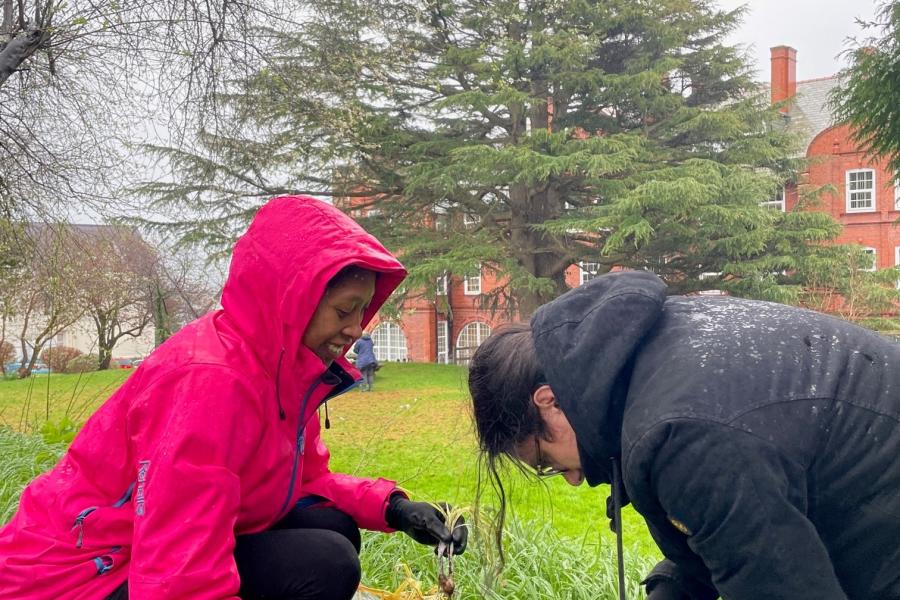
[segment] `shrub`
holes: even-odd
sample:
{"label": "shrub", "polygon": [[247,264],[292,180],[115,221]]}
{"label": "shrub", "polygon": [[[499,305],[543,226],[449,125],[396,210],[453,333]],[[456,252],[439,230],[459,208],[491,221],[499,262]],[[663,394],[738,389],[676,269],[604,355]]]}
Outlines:
{"label": "shrub", "polygon": [[80,373],[97,371],[99,367],[99,356],[95,354],[90,354],[86,355],[82,354],[71,359],[67,365],[65,373]]}
{"label": "shrub", "polygon": [[42,351],[39,358],[46,364],[52,372],[61,373],[66,373],[68,364],[71,360],[83,354],[81,351],[75,348],[64,346],[58,346],[47,348]]}
{"label": "shrub", "polygon": [[7,363],[11,362],[14,356],[15,352],[14,345],[7,341],[3,341],[0,345],[0,370],[2,370]]}

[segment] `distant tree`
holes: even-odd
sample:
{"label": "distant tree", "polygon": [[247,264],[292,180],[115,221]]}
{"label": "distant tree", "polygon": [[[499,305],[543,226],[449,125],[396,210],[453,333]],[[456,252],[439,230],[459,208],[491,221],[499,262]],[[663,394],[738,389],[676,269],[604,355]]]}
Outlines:
{"label": "distant tree", "polygon": [[138,157],[130,156],[129,143],[157,129],[177,141],[199,127],[215,129],[218,116],[216,99],[230,78],[258,67],[266,51],[266,39],[258,34],[260,25],[282,23],[290,19],[290,12],[275,0],[247,2],[191,0],[0,0],[0,211],[30,220],[57,217],[77,200],[109,211],[113,200],[119,208],[128,200],[115,192],[135,168],[150,168]]}
{"label": "distant tree", "polygon": [[[4,219],[0,219],[0,348],[10,348],[14,354],[14,346],[8,341],[11,321],[18,311],[21,290],[23,282],[29,277],[28,269],[26,265],[26,257],[30,255],[30,241],[23,228]],[[8,356],[0,361],[1,369],[13,356]]]}
{"label": "distant tree", "polygon": [[73,249],[66,225],[38,225],[30,228],[30,252],[24,264],[28,276],[20,278],[16,294],[16,314],[19,324],[18,337],[20,341],[21,363],[18,374],[23,378],[30,375],[43,349],[54,337],[80,319],[85,314],[78,284],[80,276],[78,261],[73,260]]}
{"label": "distant tree", "polygon": [[496,272],[502,285],[486,301],[488,306],[508,306],[525,314],[566,289],[565,272],[571,265],[588,260],[600,274],[617,266],[650,269],[663,276],[674,293],[716,288],[740,295],[799,302],[808,269],[824,257],[821,244],[837,236],[839,225],[823,212],[775,212],[760,207],[794,171],[794,139],[779,126],[779,117],[751,79],[744,56],[723,41],[738,24],[743,11],[720,11],[709,0],[611,1],[476,0],[422,1],[317,1],[302,27],[279,33],[277,53],[228,100],[234,130],[228,135],[208,135],[197,152],[156,148],[175,168],[176,180],[150,182],[141,188],[161,211],[176,206],[183,216],[165,224],[192,238],[225,248],[266,197],[290,191],[356,199],[363,223],[403,257],[411,272],[408,288],[433,289],[436,278],[446,273],[462,275],[482,265]]}
{"label": "distant tree", "polygon": [[894,316],[900,299],[898,284],[900,280],[900,267],[875,270],[874,257],[858,245],[835,245],[823,248],[820,260],[808,269],[808,277],[800,298],[802,304],[813,309],[834,314],[848,320],[859,322],[872,328],[882,330],[900,330],[900,321]]}
{"label": "distant tree", "polygon": [[224,281],[226,275],[220,270],[220,261],[210,260],[184,248],[175,248],[164,245],[154,271],[154,278],[151,284],[152,292],[151,296],[153,319],[155,330],[155,345],[159,345],[180,328],[216,308]]}
{"label": "distant tree", "polygon": [[882,3],[876,20],[863,25],[875,34],[855,45],[849,52],[851,60],[850,66],[842,71],[840,86],[833,91],[832,100],[836,120],[850,124],[857,141],[868,151],[887,160],[893,172],[900,176],[900,85],[900,2],[895,0]]}
{"label": "distant tree", "polygon": [[168,248],[156,266],[156,300],[157,346],[165,341],[171,334],[196,319],[215,309],[222,294],[222,286],[225,280],[225,274],[221,269],[221,261],[200,256],[183,248]]}
{"label": "distant tree", "polygon": [[86,313],[93,321],[97,337],[97,346],[99,357],[99,369],[109,369],[114,348],[121,339],[127,337],[139,337],[150,324],[153,318],[151,295],[157,256],[155,251],[133,230],[127,227],[111,226],[71,226],[71,237],[80,265],[78,277],[82,303]]}

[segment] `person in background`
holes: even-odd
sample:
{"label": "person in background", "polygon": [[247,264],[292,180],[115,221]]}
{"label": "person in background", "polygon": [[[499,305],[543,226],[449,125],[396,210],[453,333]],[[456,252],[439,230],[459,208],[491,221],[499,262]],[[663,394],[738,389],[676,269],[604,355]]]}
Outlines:
{"label": "person in background", "polygon": [[378,365],[374,351],[374,341],[368,332],[364,332],[359,340],[354,347],[354,351],[357,356],[355,365],[362,375],[363,379],[361,385],[362,391],[372,391],[375,379],[375,371]]}
{"label": "person in background", "polygon": [[645,581],[649,600],[899,600],[900,592],[900,344],[852,324],[804,309],[730,297],[666,296],[664,283],[652,273],[634,271],[603,275],[539,308],[529,323],[499,329],[477,349],[470,363],[469,383],[480,448],[495,487],[502,461],[510,460],[542,477],[559,475],[572,485],[623,482],[618,491],[642,515],[665,558]]}
{"label": "person in background", "polygon": [[460,521],[447,528],[440,510],[432,504],[412,501],[392,480],[360,478],[332,472],[318,414],[324,406],[326,429],[329,424],[328,409],[360,376],[343,355],[406,273],[402,266],[378,241],[333,206],[309,197],[280,197],[263,206],[235,247],[219,310],[193,321],[156,349],[86,423],[58,464],[26,486],[14,517],[0,529],[0,600],[110,599],[161,600],[283,599],[347,600],[353,596],[360,580],[360,528],[388,532],[401,529],[423,544],[449,543],[457,554],[466,549],[466,529]]}

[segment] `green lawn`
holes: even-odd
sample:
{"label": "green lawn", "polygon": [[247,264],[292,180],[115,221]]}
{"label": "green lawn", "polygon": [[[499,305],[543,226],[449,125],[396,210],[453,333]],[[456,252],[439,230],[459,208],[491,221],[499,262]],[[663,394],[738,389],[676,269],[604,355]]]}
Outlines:
{"label": "green lawn", "polygon": [[[447,501],[458,505],[473,506],[477,479],[477,454],[466,389],[465,370],[456,366],[425,364],[387,364],[378,372],[375,392],[352,391],[330,402],[331,429],[322,433],[332,453],[332,469],[360,476],[379,476],[394,479],[417,499]],[[527,555],[527,571],[546,572],[551,579],[561,577],[553,569],[572,568],[558,563],[599,561],[606,567],[615,543],[605,515],[606,486],[573,488],[558,477],[542,485],[513,472],[508,478],[513,517],[523,525],[510,536],[510,549],[518,565]],[[129,374],[128,370],[85,374],[40,376],[24,381],[0,381],[0,423],[19,432],[38,432],[49,417],[54,424],[67,417],[81,423]],[[398,561],[379,558],[385,554],[410,556],[408,562],[424,561],[424,569],[434,560],[396,536],[369,536],[366,542],[371,554],[365,581],[385,586],[399,577],[390,566]],[[628,507],[624,516],[625,545],[634,568],[645,569],[658,555],[639,517]],[[588,598],[607,597],[605,578],[600,589],[579,582],[578,574],[568,573],[569,582],[547,583],[557,594],[549,597]],[[496,597],[525,597],[545,594],[515,567],[507,571],[504,585],[511,586]],[[515,585],[508,579],[511,574],[522,580]],[[640,572],[631,573],[632,588]],[[476,560],[477,552],[461,562]],[[540,555],[554,555],[534,558],[535,547]],[[486,497],[483,504],[491,505],[491,497]],[[474,570],[484,568],[483,559]],[[374,579],[367,578],[377,569]]]}
{"label": "green lawn", "polygon": [[38,431],[46,422],[58,423],[66,418],[81,424],[127,378],[131,371],[114,369],[73,375],[36,375],[23,380],[17,379],[0,379],[0,424],[16,430],[29,433]]}

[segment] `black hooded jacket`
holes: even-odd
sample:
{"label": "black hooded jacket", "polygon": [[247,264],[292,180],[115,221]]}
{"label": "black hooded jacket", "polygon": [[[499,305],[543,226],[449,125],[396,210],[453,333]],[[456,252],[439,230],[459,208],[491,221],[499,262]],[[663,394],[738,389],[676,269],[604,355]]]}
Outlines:
{"label": "black hooded jacket", "polygon": [[665,284],[650,272],[621,272],[600,277],[540,308],[532,319],[533,338],[545,376],[575,432],[585,475],[590,486],[609,482],[611,457],[620,458],[625,489],[636,510],[643,515],[664,555],[677,565],[677,577],[694,598],[814,600],[900,600],[900,345],[851,324],[810,311],[775,304],[724,297],[665,297]]}

